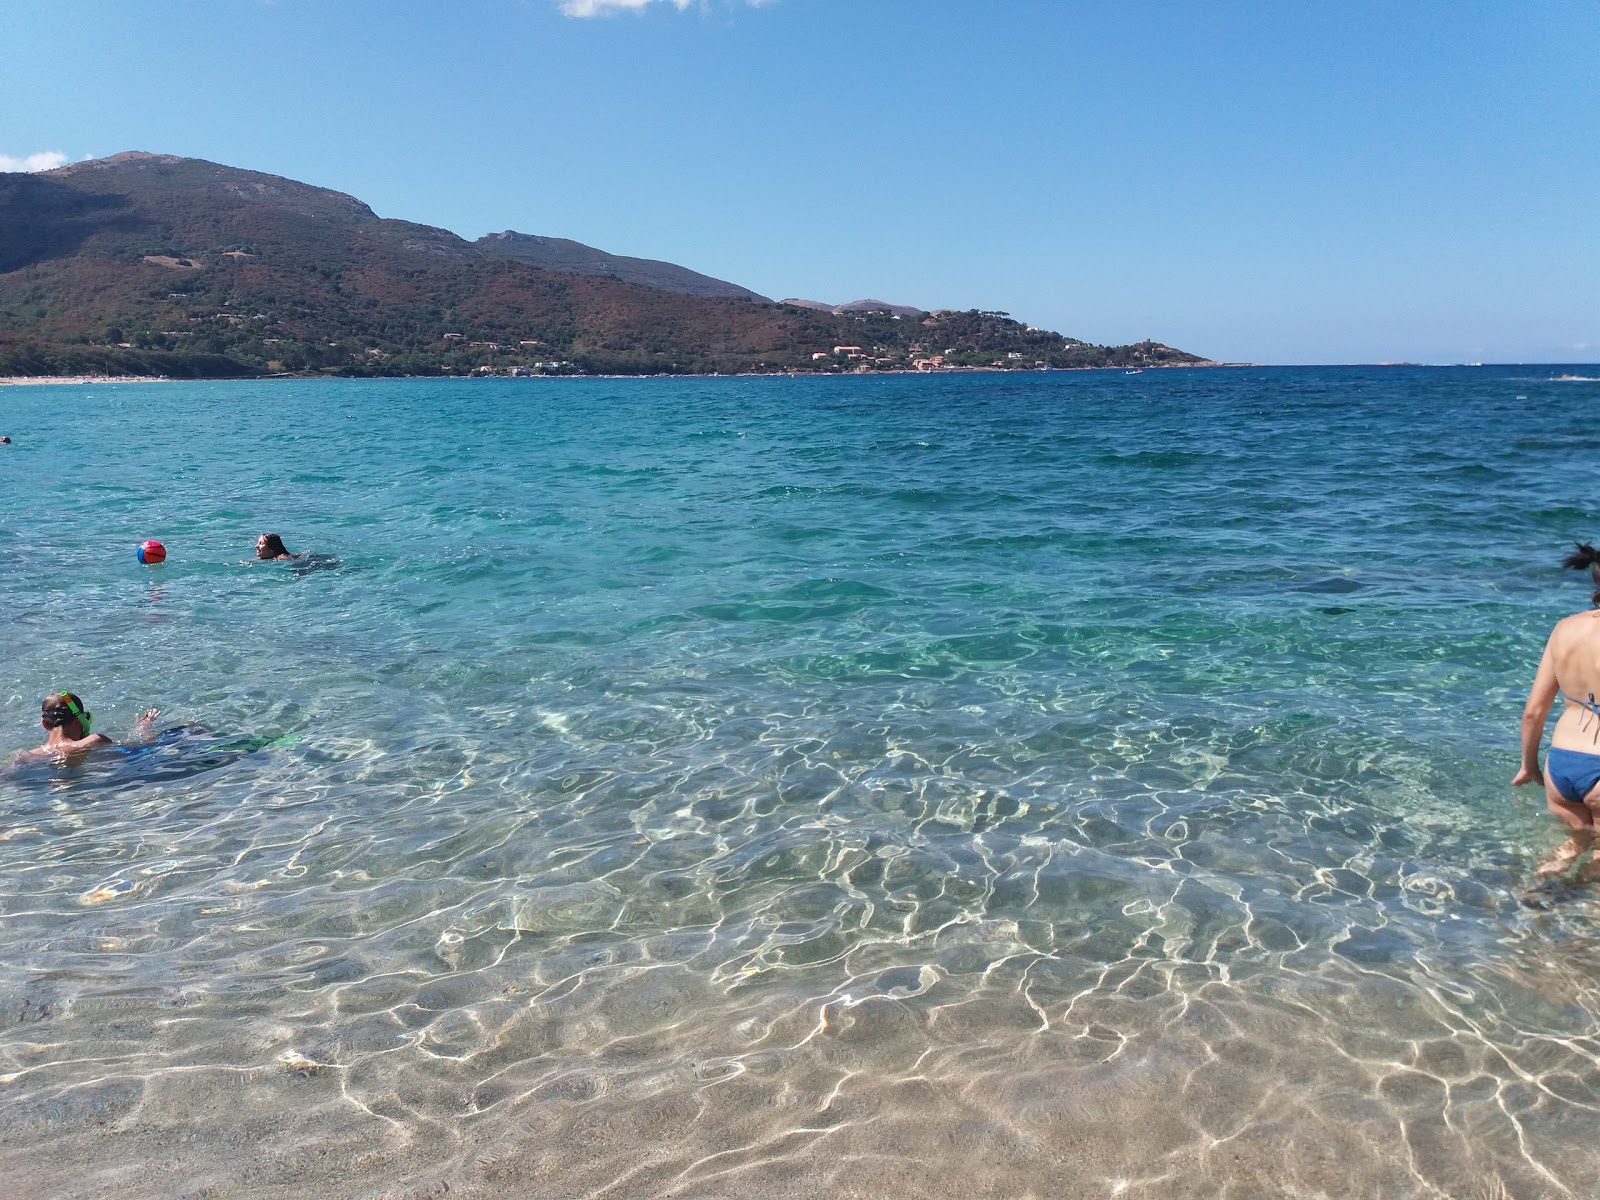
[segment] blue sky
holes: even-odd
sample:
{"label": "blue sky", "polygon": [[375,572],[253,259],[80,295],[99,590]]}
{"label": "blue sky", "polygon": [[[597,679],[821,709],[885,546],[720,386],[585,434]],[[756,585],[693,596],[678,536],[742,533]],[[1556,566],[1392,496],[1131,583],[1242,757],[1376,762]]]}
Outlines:
{"label": "blue sky", "polygon": [[10,166],[44,153],[75,159],[134,148],[202,157],[354,193],[381,214],[443,226],[469,238],[503,229],[573,238],[614,252],[667,259],[774,296],[990,308],[1094,342],[1150,338],[1233,361],[1597,361],[1600,349],[1600,5],[1590,0],[1097,3],[1051,0],[484,0],[461,4],[232,0],[179,4],[54,0],[0,6],[0,155]]}

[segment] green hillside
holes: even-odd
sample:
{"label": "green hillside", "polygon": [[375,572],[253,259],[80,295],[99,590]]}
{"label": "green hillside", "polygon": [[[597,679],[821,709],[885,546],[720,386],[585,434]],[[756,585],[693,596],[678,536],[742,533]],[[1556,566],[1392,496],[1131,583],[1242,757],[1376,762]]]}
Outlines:
{"label": "green hillside", "polygon": [[944,313],[897,317],[879,312],[835,314],[737,296],[697,295],[598,274],[547,269],[485,250],[445,230],[379,217],[356,198],[281,178],[193,159],[130,152],[38,174],[0,174],[0,375],[110,373],[221,377],[285,372],[372,375],[464,373],[682,373],[904,369],[1002,364],[1011,367],[1153,365],[1201,361],[1156,343],[1102,348],[1027,327],[1000,314]]}
{"label": "green hillside", "polygon": [[767,298],[738,285],[703,275],[672,263],[610,254],[572,240],[523,234],[510,230],[483,236],[471,244],[487,257],[502,257],[555,271],[583,275],[607,276],[657,289],[701,296],[719,296],[766,302]]}

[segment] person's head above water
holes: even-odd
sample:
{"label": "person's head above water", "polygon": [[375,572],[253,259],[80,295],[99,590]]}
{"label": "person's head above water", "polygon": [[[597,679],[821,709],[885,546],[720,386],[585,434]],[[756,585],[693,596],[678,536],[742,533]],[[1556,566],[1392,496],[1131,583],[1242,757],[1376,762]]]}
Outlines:
{"label": "person's head above water", "polygon": [[1600,550],[1588,543],[1577,542],[1575,551],[1562,561],[1562,567],[1572,569],[1588,569],[1592,580],[1598,589],[1591,596],[1594,607],[1600,607]]}
{"label": "person's head above water", "polygon": [[[46,741],[40,746],[19,751],[12,755],[6,770],[29,765],[54,762],[58,765],[74,765],[92,752],[116,746],[116,740],[103,734],[91,732],[93,717],[76,694],[69,692],[57,692],[46,697],[41,704],[41,722],[47,733]],[[147,709],[138,716],[135,745],[151,741],[153,723],[159,714],[157,709]]]}
{"label": "person's head above water", "polygon": [[69,692],[59,692],[46,697],[42,703],[41,723],[46,730],[61,730],[62,736],[70,740],[78,740],[90,735],[93,715],[85,709],[81,700],[77,695]]}
{"label": "person's head above water", "polygon": [[256,545],[257,558],[265,560],[293,557],[284,544],[279,533],[262,533],[258,538]]}

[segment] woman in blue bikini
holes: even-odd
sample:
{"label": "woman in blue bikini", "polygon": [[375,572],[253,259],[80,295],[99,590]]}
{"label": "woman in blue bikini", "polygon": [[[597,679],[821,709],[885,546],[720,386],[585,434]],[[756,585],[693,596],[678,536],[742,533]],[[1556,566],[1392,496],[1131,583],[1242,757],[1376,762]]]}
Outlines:
{"label": "woman in blue bikini", "polygon": [[[1550,810],[1566,826],[1569,838],[1537,867],[1537,876],[1558,876],[1594,844],[1600,804],[1600,703],[1595,698],[1600,689],[1600,589],[1593,593],[1594,608],[1564,618],[1552,629],[1521,720],[1521,767],[1512,781],[1513,786],[1543,781]],[[1589,570],[1593,581],[1600,588],[1600,550],[1587,543],[1578,543],[1576,551],[1564,560],[1563,567]],[[1558,693],[1565,704],[1553,732],[1543,774],[1539,769],[1538,752],[1547,716]]]}

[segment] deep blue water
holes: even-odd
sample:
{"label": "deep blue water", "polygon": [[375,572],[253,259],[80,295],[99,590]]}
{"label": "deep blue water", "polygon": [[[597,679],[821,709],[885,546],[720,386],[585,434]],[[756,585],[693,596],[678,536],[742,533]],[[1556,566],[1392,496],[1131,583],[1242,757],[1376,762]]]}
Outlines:
{"label": "deep blue water", "polygon": [[[1600,381],[1600,369],[1540,368],[1233,369],[834,379],[302,381],[0,388],[0,606],[7,638],[0,684],[13,749],[36,743],[39,698],[71,688],[119,738],[143,707],[211,732],[148,757],[22,769],[0,783],[0,984],[0,1150],[25,1174],[69,1153],[83,1194],[244,1194],[286,1182],[351,1195],[445,1182],[465,1194],[743,1194],[792,1186],[929,1195],[954,1170],[979,1194],[1214,1194],[1224,1185],[1298,1195],[1587,1194],[1600,1180],[1600,895],[1574,882],[1530,889],[1531,865],[1560,838],[1538,795],[1511,793],[1520,706],[1549,625],[1588,602],[1587,583],[1556,565],[1571,540],[1599,535]],[[315,572],[247,561],[261,530],[340,562]],[[163,540],[168,563],[139,567],[134,546]]]}

